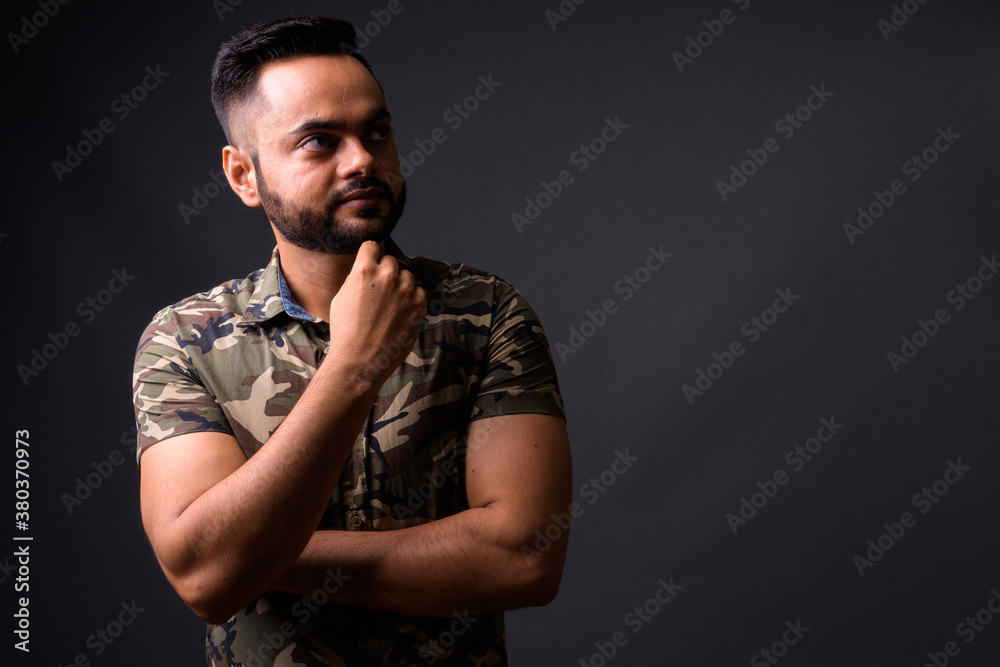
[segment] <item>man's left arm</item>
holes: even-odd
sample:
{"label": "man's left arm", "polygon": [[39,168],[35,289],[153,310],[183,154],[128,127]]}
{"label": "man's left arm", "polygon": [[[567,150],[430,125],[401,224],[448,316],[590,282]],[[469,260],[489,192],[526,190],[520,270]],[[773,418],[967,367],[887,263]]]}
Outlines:
{"label": "man's left arm", "polygon": [[[479,614],[507,609],[548,604],[558,592],[568,541],[568,531],[560,515],[568,519],[572,493],[570,451],[565,421],[554,415],[529,413],[488,417],[471,422],[467,435],[469,446],[465,462],[466,488],[470,509],[421,525],[393,531],[317,531],[289,572],[276,583],[274,588],[308,596],[330,586],[331,572],[337,574],[339,587],[333,602],[410,615],[449,616],[455,613]],[[558,534],[545,549],[534,549],[537,533],[552,525],[559,527]]]}

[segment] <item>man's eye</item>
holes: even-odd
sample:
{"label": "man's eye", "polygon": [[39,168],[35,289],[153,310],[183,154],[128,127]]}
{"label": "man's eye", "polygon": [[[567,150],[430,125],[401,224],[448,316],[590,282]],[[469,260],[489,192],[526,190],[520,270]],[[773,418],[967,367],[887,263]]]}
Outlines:
{"label": "man's eye", "polygon": [[391,128],[386,125],[373,128],[369,133],[369,139],[377,141],[384,141],[389,139],[391,135]]}
{"label": "man's eye", "polygon": [[314,149],[328,148],[331,144],[328,138],[324,136],[316,136],[307,140],[303,145],[303,147]]}

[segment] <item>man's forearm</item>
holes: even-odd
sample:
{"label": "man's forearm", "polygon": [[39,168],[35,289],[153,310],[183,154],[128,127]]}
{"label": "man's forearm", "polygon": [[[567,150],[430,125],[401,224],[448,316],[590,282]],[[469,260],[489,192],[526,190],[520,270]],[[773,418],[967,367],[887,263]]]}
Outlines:
{"label": "man's forearm", "polygon": [[305,596],[311,596],[329,588],[331,576],[341,580],[333,602],[410,615],[431,616],[448,616],[456,612],[476,614],[520,607],[548,604],[557,591],[566,549],[566,537],[556,540],[546,552],[523,552],[522,547],[534,533],[521,526],[512,525],[501,506],[490,506],[470,509],[433,522],[394,531],[317,531],[290,570],[275,583],[275,588]]}
{"label": "man's forearm", "polygon": [[355,386],[344,369],[331,367],[320,369],[293,410],[262,449],[224,479],[192,502],[175,520],[172,529],[179,546],[160,559],[175,573],[188,576],[190,586],[211,589],[203,596],[221,602],[221,608],[238,608],[267,588],[268,584],[289,568],[314,531],[327,504],[369,408],[374,392]]}

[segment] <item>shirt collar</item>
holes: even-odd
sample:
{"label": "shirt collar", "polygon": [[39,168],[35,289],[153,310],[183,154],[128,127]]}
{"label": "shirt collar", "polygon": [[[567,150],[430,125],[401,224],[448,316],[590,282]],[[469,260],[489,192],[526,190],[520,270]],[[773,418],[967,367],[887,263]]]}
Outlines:
{"label": "shirt collar", "polygon": [[279,288],[279,293],[283,307],[286,313],[293,317],[302,320],[317,321],[296,302],[288,286],[280,267],[280,259],[278,256],[277,249],[275,249],[275,256],[277,267],[277,273]]}
{"label": "shirt collar", "polygon": [[[263,322],[284,313],[299,320],[315,322],[316,320],[300,305],[295,300],[281,270],[277,245],[272,252],[270,262],[261,272],[242,318],[244,322]],[[409,270],[411,258],[405,255],[390,237],[385,242],[385,254],[393,256],[397,261],[401,269]]]}
{"label": "shirt collar", "polygon": [[[390,237],[385,240],[385,254],[393,256],[397,261],[401,269],[411,270],[410,265],[412,258],[404,254],[397,244]],[[419,277],[415,275],[418,285],[420,284]]]}
{"label": "shirt collar", "polygon": [[280,289],[277,246],[275,247],[268,265],[260,271],[254,288],[242,317],[242,321],[256,323],[267,321],[285,311],[280,294]]}

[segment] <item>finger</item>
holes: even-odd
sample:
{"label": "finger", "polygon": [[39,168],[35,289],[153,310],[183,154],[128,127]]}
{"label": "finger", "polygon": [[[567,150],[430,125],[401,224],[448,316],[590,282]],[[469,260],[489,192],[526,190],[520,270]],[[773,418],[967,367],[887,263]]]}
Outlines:
{"label": "finger", "polygon": [[380,248],[377,242],[373,241],[365,241],[359,247],[354,264],[354,268],[367,265],[377,265],[379,261]]}
{"label": "finger", "polygon": [[380,269],[387,272],[391,276],[396,276],[400,274],[400,270],[398,262],[395,257],[387,254],[381,257],[379,264]]}
{"label": "finger", "polygon": [[399,272],[399,281],[401,288],[408,290],[412,290],[417,287],[416,277],[409,271],[405,269],[401,269]]}

